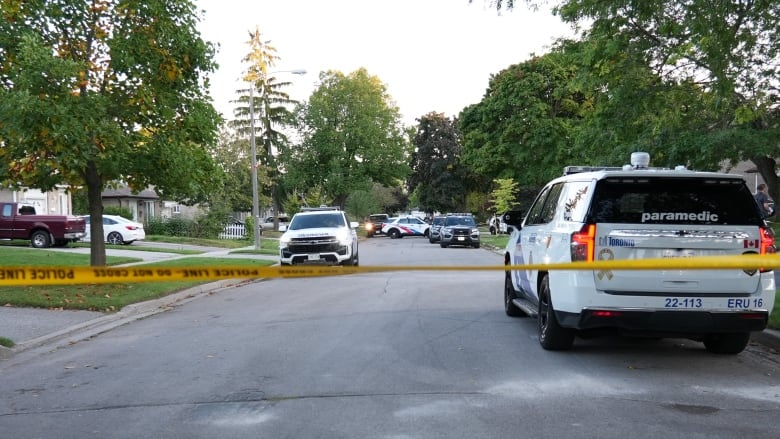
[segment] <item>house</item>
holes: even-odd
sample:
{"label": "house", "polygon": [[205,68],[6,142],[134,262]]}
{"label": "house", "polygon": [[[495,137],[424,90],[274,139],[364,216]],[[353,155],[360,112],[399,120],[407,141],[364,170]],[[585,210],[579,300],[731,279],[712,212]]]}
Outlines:
{"label": "house", "polygon": [[134,220],[143,223],[149,218],[159,216],[162,209],[162,204],[156,192],[152,189],[146,189],[134,194],[129,187],[118,187],[104,190],[101,195],[104,208],[109,207],[125,208],[131,212]]}
{"label": "house", "polygon": [[203,214],[204,210],[200,207],[196,206],[187,206],[174,201],[169,201],[161,200],[154,188],[150,187],[135,194],[129,187],[116,187],[118,188],[107,189],[102,192],[103,207],[116,207],[129,209],[132,212],[133,220],[144,223],[150,218],[160,217],[164,219],[178,217],[189,219],[194,219]]}
{"label": "house", "polygon": [[755,194],[758,185],[765,182],[763,178],[752,161],[744,161],[737,163],[731,167],[728,162],[721,163],[721,172],[723,172],[742,175],[751,191]]}
{"label": "house", "polygon": [[12,189],[0,188],[0,201],[7,202],[15,202],[22,203],[34,206],[37,214],[62,215],[73,215],[71,194],[68,190],[70,186],[64,185],[57,185],[53,190],[46,192],[32,188]]}

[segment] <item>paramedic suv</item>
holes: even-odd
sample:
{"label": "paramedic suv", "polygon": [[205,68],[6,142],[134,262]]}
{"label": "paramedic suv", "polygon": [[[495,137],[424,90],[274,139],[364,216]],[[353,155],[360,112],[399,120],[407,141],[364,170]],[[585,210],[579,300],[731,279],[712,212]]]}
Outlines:
{"label": "paramedic suv", "polygon": [[[648,168],[649,156],[645,153],[633,153],[630,164],[620,168],[567,167],[564,176],[551,181],[540,192],[524,218],[517,212],[507,212],[503,217],[513,230],[505,251],[505,264],[541,264],[583,261],[632,260],[647,258],[684,258],[704,256],[738,256],[774,253],[774,235],[762,219],[757,205],[741,176],[718,173],[693,172],[680,166],[674,169]],[[552,350],[571,349],[575,337],[619,333],[658,337],[683,337],[703,342],[707,351],[724,354],[738,354],[747,346],[751,332],[765,329],[775,301],[775,284],[773,273],[767,270],[722,269],[592,270],[506,270],[504,297],[505,311],[509,316],[538,315],[538,337],[543,348]]]}

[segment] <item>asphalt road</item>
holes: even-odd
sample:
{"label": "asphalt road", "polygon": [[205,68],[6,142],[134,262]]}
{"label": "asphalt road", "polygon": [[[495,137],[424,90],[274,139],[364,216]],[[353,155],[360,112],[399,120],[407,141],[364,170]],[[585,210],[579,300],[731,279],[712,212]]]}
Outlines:
{"label": "asphalt road", "polygon": [[[780,401],[780,363],[776,355],[756,344],[737,357],[707,354],[700,343],[683,340],[652,341],[614,338],[578,340],[571,352],[546,352],[538,345],[534,320],[505,316],[502,303],[503,272],[463,271],[451,272],[399,272],[302,279],[267,280],[217,292],[65,348],[21,356],[0,364],[0,436],[18,438],[483,438],[547,437],[552,438],[776,438]],[[361,265],[499,265],[502,257],[483,249],[455,248],[442,249],[420,238],[377,238],[361,242]]]}

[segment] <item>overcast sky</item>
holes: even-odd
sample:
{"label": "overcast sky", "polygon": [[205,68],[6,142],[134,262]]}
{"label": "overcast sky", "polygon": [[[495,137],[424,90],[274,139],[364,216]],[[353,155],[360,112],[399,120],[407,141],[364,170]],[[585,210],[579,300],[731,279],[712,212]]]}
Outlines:
{"label": "overcast sky", "polygon": [[195,0],[196,6],[206,12],[200,27],[203,39],[219,44],[216,60],[221,67],[212,78],[211,94],[216,108],[227,118],[232,118],[237,89],[243,88],[240,79],[247,67],[240,61],[248,52],[249,32],[259,27],[264,40],[270,40],[280,58],[275,70],[306,69],[306,76],[279,73],[279,79],[294,83],[287,92],[296,100],[306,100],[313,90],[321,71],[337,70],[347,74],[362,67],[382,81],[401,112],[405,124],[414,125],[417,118],[433,110],[454,117],[466,106],[479,102],[487,87],[490,76],[511,65],[528,59],[531,53],[545,54],[555,38],[572,34],[570,29],[547,11],[531,12],[522,4],[513,11],[499,14],[488,6],[486,0],[433,0]]}

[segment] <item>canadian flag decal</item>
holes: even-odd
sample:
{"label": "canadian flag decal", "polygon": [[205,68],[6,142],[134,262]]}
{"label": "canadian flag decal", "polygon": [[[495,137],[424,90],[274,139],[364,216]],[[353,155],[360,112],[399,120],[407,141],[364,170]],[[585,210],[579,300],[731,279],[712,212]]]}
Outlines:
{"label": "canadian flag decal", "polygon": [[759,246],[759,240],[757,239],[753,240],[744,240],[743,243],[743,248],[758,248]]}

